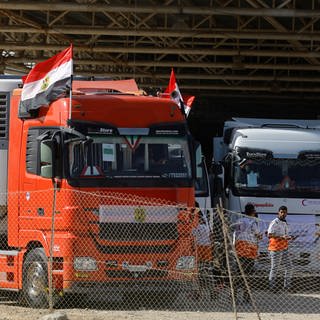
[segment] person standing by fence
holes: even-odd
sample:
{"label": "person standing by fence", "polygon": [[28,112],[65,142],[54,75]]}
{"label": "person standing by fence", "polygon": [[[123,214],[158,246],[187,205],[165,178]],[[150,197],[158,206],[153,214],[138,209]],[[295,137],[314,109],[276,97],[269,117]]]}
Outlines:
{"label": "person standing by fence", "polygon": [[239,265],[239,271],[234,282],[236,291],[240,288],[244,289],[243,290],[243,298],[244,302],[250,302],[250,296],[243,277],[246,277],[249,285],[249,277],[253,275],[254,269],[255,261],[258,255],[258,242],[262,239],[262,235],[258,224],[256,211],[254,204],[248,203],[245,207],[245,216],[241,218],[240,223],[237,225],[234,236],[235,236],[235,247],[236,251],[241,267],[241,269]]}
{"label": "person standing by fence", "polygon": [[271,267],[269,275],[269,283],[270,289],[274,292],[278,291],[277,279],[277,275],[282,265],[284,266],[284,289],[287,291],[291,291],[292,265],[288,249],[289,241],[293,239],[293,237],[289,236],[289,230],[288,225],[286,219],[288,212],[287,206],[281,206],[278,211],[278,217],[271,221],[268,228],[268,232],[269,244],[268,249],[270,254],[271,262]]}

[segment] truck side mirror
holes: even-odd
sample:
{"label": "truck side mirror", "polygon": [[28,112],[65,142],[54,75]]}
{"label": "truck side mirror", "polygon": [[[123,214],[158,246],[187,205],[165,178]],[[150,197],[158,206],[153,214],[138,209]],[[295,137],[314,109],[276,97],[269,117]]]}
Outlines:
{"label": "truck side mirror", "polygon": [[216,197],[222,194],[223,190],[223,181],[219,176],[215,176],[213,179],[213,184],[212,182],[213,187],[212,194]]}
{"label": "truck side mirror", "polygon": [[221,163],[213,163],[212,166],[212,170],[215,176],[219,176],[223,174],[223,167]]}
{"label": "truck side mirror", "polygon": [[212,165],[212,171],[213,173],[211,178],[212,180],[211,184],[212,192],[213,197],[219,197],[223,193],[224,183],[224,168],[222,164],[214,162]]}
{"label": "truck side mirror", "polygon": [[40,173],[41,177],[48,178],[52,179],[54,176],[54,167],[55,151],[54,153],[55,147],[55,142],[52,140],[42,140],[40,144]]}

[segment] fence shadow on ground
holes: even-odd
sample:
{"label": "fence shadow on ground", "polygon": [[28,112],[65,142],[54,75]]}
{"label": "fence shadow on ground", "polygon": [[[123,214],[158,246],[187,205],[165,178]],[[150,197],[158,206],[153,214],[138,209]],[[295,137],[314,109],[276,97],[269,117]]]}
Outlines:
{"label": "fence shadow on ground", "polygon": [[[55,309],[61,310],[79,308],[77,309],[115,311],[160,310],[179,312],[227,312],[225,313],[234,312],[232,297],[230,287],[223,287],[213,300],[209,290],[181,292],[175,300],[170,301],[170,297],[164,297],[160,295],[155,297],[127,295],[116,301],[111,299],[98,293],[96,296],[66,295],[62,303],[58,305]],[[320,314],[320,292],[314,292],[307,290],[295,293],[285,293],[287,292],[272,293],[266,290],[255,290],[251,292],[255,301],[256,309],[251,304],[239,302],[235,305],[238,312],[254,313],[258,311],[260,313],[279,313],[310,314]],[[10,307],[15,307],[20,306],[19,294],[0,291],[0,305],[4,305]]]}

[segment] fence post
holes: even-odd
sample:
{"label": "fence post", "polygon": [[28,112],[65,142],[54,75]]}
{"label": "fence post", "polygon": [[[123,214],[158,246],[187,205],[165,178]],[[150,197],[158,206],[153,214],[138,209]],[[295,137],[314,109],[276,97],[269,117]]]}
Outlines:
{"label": "fence post", "polygon": [[217,211],[220,217],[222,224],[222,228],[224,241],[225,251],[226,262],[227,264],[228,276],[230,285],[232,301],[235,318],[236,319],[238,319],[236,302],[235,299],[235,293],[233,285],[232,276],[228,252],[228,243],[227,226],[224,217],[223,209],[221,205],[217,204]]}

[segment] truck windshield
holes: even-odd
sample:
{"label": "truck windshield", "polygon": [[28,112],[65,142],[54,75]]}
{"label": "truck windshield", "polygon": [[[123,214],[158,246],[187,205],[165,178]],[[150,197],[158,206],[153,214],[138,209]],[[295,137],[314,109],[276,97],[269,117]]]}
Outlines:
{"label": "truck windshield", "polygon": [[107,179],[124,180],[142,178],[146,180],[154,178],[165,179],[189,179],[192,177],[191,172],[191,163],[188,143],[186,137],[163,137],[141,136],[116,136],[91,135],[92,143],[84,144],[78,141],[69,143],[68,149],[69,157],[69,175],[71,178],[82,179],[94,178],[97,180],[105,178]]}
{"label": "truck windshield", "polygon": [[249,196],[249,195],[281,197],[304,197],[311,198],[320,196],[320,159],[308,159],[304,160],[296,159],[260,159],[256,160],[250,159],[243,159],[234,163],[233,169],[234,185],[235,193]]}

